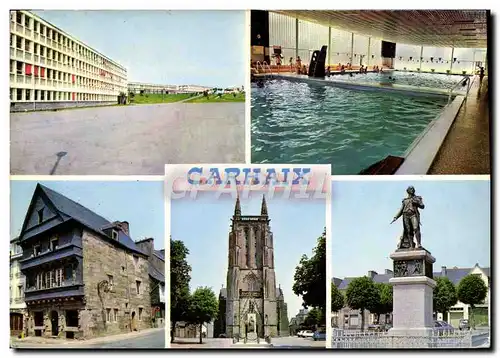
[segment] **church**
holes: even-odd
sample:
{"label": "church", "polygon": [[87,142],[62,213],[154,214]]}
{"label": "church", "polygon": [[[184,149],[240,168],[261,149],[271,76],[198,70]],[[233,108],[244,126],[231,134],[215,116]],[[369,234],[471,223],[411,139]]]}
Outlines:
{"label": "church", "polygon": [[287,308],[281,288],[276,286],[273,235],[270,228],[270,224],[265,197],[263,196],[260,215],[242,215],[239,196],[236,201],[229,238],[227,284],[226,288],[221,289],[219,297],[219,316],[215,323],[214,332],[215,337],[224,336],[229,338],[238,337],[248,337],[252,335],[262,338],[268,337],[289,336]]}

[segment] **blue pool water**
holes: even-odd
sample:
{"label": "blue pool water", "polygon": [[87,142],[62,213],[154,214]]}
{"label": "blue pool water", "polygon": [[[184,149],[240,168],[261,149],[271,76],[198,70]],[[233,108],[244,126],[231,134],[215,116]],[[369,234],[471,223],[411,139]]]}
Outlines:
{"label": "blue pool water", "polygon": [[[396,84],[419,87],[423,87],[443,89],[449,89],[460,82],[463,76],[425,73],[415,73],[395,71],[386,71],[388,72],[379,73],[353,74],[352,78],[349,74],[338,75],[334,75],[328,78],[330,80],[339,80],[360,83],[386,83],[388,82]],[[457,86],[456,90],[460,91],[462,87],[461,86]],[[395,81],[390,81],[389,77],[395,78]]]}
{"label": "blue pool water", "polygon": [[263,163],[332,164],[332,172],[339,175],[355,174],[389,155],[402,156],[416,138],[447,104],[447,99],[406,96],[392,93],[373,91],[358,91],[317,84],[311,84],[279,79],[265,81],[264,87],[252,87],[251,105],[252,157],[252,163]]}

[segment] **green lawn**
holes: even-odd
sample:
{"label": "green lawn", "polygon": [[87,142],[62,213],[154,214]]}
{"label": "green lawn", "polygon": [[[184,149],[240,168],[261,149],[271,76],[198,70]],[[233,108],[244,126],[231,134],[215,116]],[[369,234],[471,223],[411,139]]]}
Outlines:
{"label": "green lawn", "polygon": [[171,103],[176,102],[187,99],[193,96],[192,94],[145,94],[141,95],[136,93],[133,98],[129,97],[130,103],[133,104],[148,104],[167,103]]}
{"label": "green lawn", "polygon": [[207,98],[202,96],[203,97],[194,98],[190,100],[186,101],[186,103],[211,103],[232,102],[244,102],[245,100],[245,94],[243,93],[239,93],[235,96],[232,95],[234,94],[225,94],[220,97],[220,99],[218,96],[210,95],[207,100]]}

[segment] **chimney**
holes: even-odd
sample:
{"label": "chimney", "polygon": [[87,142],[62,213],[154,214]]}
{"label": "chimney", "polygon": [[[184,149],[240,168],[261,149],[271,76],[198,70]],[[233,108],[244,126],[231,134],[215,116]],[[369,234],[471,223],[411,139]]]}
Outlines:
{"label": "chimney", "polygon": [[120,223],[120,226],[122,230],[126,235],[130,236],[130,234],[129,223],[126,221],[124,221]]}
{"label": "chimney", "polygon": [[145,253],[150,257],[152,256],[154,248],[154,239],[152,238],[145,238],[145,239],[135,242],[139,249]]}
{"label": "chimney", "polygon": [[393,273],[393,271],[388,269],[385,269],[385,274],[388,275],[392,275]]}
{"label": "chimney", "polygon": [[379,274],[375,271],[368,271],[368,277],[371,277],[369,278],[374,279],[375,276]]}
{"label": "chimney", "polygon": [[442,266],[441,269],[441,275],[442,277],[447,276],[447,270],[446,266]]}

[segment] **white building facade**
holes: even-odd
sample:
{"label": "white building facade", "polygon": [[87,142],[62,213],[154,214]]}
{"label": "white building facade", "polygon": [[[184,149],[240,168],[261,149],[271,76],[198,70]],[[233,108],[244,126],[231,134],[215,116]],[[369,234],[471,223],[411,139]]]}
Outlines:
{"label": "white building facade", "polygon": [[24,297],[25,285],[25,278],[20,269],[20,263],[19,261],[22,257],[23,252],[21,247],[18,243],[18,239],[13,239],[10,244],[10,320],[10,327],[11,335],[18,335],[25,330],[26,315],[27,315]]}
{"label": "white building facade", "polygon": [[10,91],[11,111],[17,111],[36,110],[95,105],[113,104],[117,103],[119,94],[127,92],[127,71],[124,67],[95,50],[29,11],[17,10],[10,13]]}

